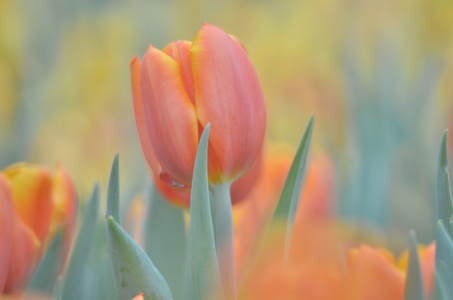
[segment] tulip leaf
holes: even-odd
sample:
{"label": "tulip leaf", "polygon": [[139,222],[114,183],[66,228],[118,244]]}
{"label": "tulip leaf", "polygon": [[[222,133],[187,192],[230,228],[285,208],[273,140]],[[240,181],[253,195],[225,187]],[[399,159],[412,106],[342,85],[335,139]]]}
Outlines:
{"label": "tulip leaf", "polygon": [[209,197],[207,166],[208,143],[210,128],[209,123],[204,130],[200,140],[196,156],[193,174],[191,193],[190,221],[188,239],[188,256],[187,267],[185,275],[184,292],[185,299],[195,300],[202,299],[209,297],[216,299],[222,298],[219,269],[217,260],[214,234]]}
{"label": "tulip leaf", "polygon": [[426,300],[422,271],[419,259],[417,241],[416,236],[414,231],[410,231],[410,235],[409,256],[407,270],[406,275],[407,273],[405,288],[404,300]]}
{"label": "tulip leaf", "polygon": [[110,215],[107,219],[107,235],[111,260],[113,267],[118,290],[120,295],[120,299],[131,299],[141,292],[144,294],[144,299],[149,300],[168,300],[173,299],[170,289],[164,278],[154,265],[145,252]]}
{"label": "tulip leaf", "polygon": [[[450,284],[453,279],[453,242],[451,238],[444,225],[442,220],[439,220],[437,224],[436,231],[436,253],[435,258],[436,274],[439,278],[438,279],[441,284],[442,288],[446,291],[446,295],[453,295],[453,285]],[[437,292],[436,294],[436,299],[438,299]]]}
{"label": "tulip leaf", "polygon": [[149,200],[147,213],[145,221],[145,234],[144,238],[145,244],[145,251],[163,275],[171,289],[174,299],[182,299],[185,261],[186,241],[186,231],[183,210],[176,207],[168,203],[162,196],[154,185],[150,186],[147,193]]}
{"label": "tulip leaf", "polygon": [[287,218],[285,248],[285,261],[288,258],[291,244],[293,226],[299,200],[307,163],[307,158],[313,129],[314,117],[312,116],[309,121],[301,140],[287,177],[278,203],[274,215],[272,219],[271,224],[282,218]]}
{"label": "tulip leaf", "polygon": [[109,182],[108,188],[107,201],[106,217],[111,216],[120,224],[119,211],[120,194],[119,187],[119,154],[116,154],[112,165]]}
{"label": "tulip leaf", "polygon": [[440,264],[436,264],[436,268],[434,280],[435,280],[435,287],[434,291],[435,293],[435,297],[430,298],[432,299],[439,300],[452,300],[447,298],[448,293],[447,290],[448,282],[446,282],[441,274],[443,271],[439,272],[439,270],[444,270],[445,272],[445,264],[443,263],[438,263]]}
{"label": "tulip leaf", "polygon": [[447,230],[452,237],[453,235],[451,229],[449,225],[453,214],[453,207],[452,196],[449,178],[448,167],[448,161],[447,138],[448,130],[445,130],[442,137],[439,153],[438,164],[437,168],[436,189],[436,194],[437,219],[442,220],[444,225],[448,226]]}
{"label": "tulip leaf", "polygon": [[[62,299],[61,292],[61,283],[62,277],[63,276],[59,275],[56,280],[53,287],[52,296],[52,300],[60,300]],[[26,300],[26,297],[25,298]]]}
{"label": "tulip leaf", "polygon": [[27,298],[27,295],[31,295],[37,292],[41,295],[51,295],[52,289],[56,279],[58,275],[59,268],[61,267],[62,259],[61,255],[63,238],[62,240],[62,230],[59,230],[54,238],[51,243],[32,278],[32,279],[28,285],[25,298]]}
{"label": "tulip leaf", "polygon": [[79,299],[79,290],[82,289],[80,277],[82,278],[87,260],[89,250],[90,250],[94,235],[97,222],[99,208],[100,190],[99,185],[97,182],[95,185],[89,202],[84,213],[80,229],[70,257],[68,265],[65,272],[65,276],[62,285],[62,298],[66,300]]}

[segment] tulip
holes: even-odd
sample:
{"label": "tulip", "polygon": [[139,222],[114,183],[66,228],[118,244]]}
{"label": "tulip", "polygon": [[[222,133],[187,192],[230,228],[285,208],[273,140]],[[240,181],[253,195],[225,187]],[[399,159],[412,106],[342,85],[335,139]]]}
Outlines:
{"label": "tulip", "polygon": [[[0,198],[2,209],[2,215],[0,229],[2,233],[1,239],[9,239],[9,243],[2,243],[2,245],[9,245],[9,249],[0,248],[0,261],[7,257],[8,267],[3,269],[7,274],[0,273],[0,289],[4,278],[4,285],[0,292],[8,294],[22,289],[31,276],[44,252],[59,230],[63,228],[63,236],[62,253],[66,254],[69,249],[75,219],[76,199],[75,189],[66,171],[59,165],[53,177],[47,168],[24,164],[17,164],[4,170],[0,177]],[[5,229],[6,234],[2,235]]]}
{"label": "tulip", "polygon": [[135,56],[130,65],[135,119],[140,141],[147,163],[157,178],[173,188],[190,189],[196,152],[201,133],[207,124],[212,124],[208,149],[208,176],[211,185],[232,182],[246,173],[254,164],[260,152],[265,132],[266,115],[263,96],[256,72],[242,44],[236,39],[215,26],[204,24],[193,42],[179,41],[170,44],[162,51],[150,46],[141,63]]}

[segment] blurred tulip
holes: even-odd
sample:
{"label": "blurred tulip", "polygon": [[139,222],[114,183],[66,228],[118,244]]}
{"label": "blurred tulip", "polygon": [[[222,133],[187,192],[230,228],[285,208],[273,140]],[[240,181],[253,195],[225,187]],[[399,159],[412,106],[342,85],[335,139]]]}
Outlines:
{"label": "blurred tulip", "polygon": [[266,114],[263,97],[256,72],[243,46],[234,38],[215,26],[204,24],[193,42],[181,41],[174,42],[161,51],[150,46],[141,63],[136,56],[131,63],[132,87],[135,119],[140,140],[145,157],[155,176],[171,187],[178,189],[190,189],[194,162],[200,136],[205,126],[211,122],[208,156],[208,168],[209,180],[211,184],[231,182],[245,174],[254,164],[260,152],[264,137],[266,122]]}
{"label": "blurred tulip", "polygon": [[354,249],[349,252],[347,263],[348,267],[347,286],[347,291],[348,299],[355,300],[363,299],[376,300],[384,299],[393,300],[399,300],[404,298],[404,273],[399,271],[395,264],[395,260],[392,254],[383,249],[377,250],[365,245],[361,245],[358,249]]}
{"label": "blurred tulip", "polygon": [[140,293],[140,294],[133,298],[132,300],[143,300],[144,298],[143,297],[143,293]]}
{"label": "blurred tulip", "polygon": [[[235,236],[235,253],[237,274],[238,278],[242,277],[244,269],[256,253],[261,241],[263,232],[267,227],[284,185],[291,163],[292,152],[282,147],[271,146],[263,157],[263,163],[257,181],[243,203],[236,206],[233,212]],[[328,219],[333,216],[335,204],[335,176],[332,162],[326,153],[322,152],[311,158],[306,175],[306,182],[301,193],[300,200],[295,221],[295,234],[300,234],[299,229],[305,227],[306,220],[314,221]],[[234,189],[236,184],[240,185],[245,177],[232,184],[232,197],[234,194]],[[245,176],[257,176],[248,174]]]}
{"label": "blurred tulip", "polygon": [[1,186],[3,197],[2,204],[9,208],[9,217],[3,221],[2,230],[6,227],[5,221],[9,218],[11,219],[9,226],[11,237],[8,271],[3,292],[10,293],[21,289],[32,274],[46,248],[59,230],[63,228],[63,254],[68,252],[71,241],[71,235],[75,220],[76,198],[75,190],[71,180],[65,170],[58,165],[53,179],[50,172],[47,168],[24,164],[18,164],[5,169],[1,177]]}

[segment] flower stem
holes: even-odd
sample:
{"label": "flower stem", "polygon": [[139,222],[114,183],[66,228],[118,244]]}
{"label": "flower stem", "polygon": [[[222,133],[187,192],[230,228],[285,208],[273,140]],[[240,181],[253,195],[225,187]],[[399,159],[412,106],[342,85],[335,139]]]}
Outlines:
{"label": "flower stem", "polygon": [[234,246],[233,224],[232,215],[232,209],[230,191],[231,183],[224,183],[222,184],[211,186],[213,212],[214,218],[213,222],[214,226],[216,245],[216,249],[220,272],[224,290],[227,297],[226,299],[236,299],[236,276],[235,269]]}

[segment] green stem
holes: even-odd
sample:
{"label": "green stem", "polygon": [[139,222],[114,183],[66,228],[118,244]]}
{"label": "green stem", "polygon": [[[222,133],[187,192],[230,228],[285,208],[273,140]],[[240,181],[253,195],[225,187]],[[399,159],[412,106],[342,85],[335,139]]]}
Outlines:
{"label": "green stem", "polygon": [[214,226],[216,245],[216,250],[223,287],[228,299],[236,299],[236,276],[235,269],[234,246],[233,224],[232,215],[232,209],[230,191],[231,183],[222,183],[224,184],[215,185],[211,187],[213,211],[214,213]]}

